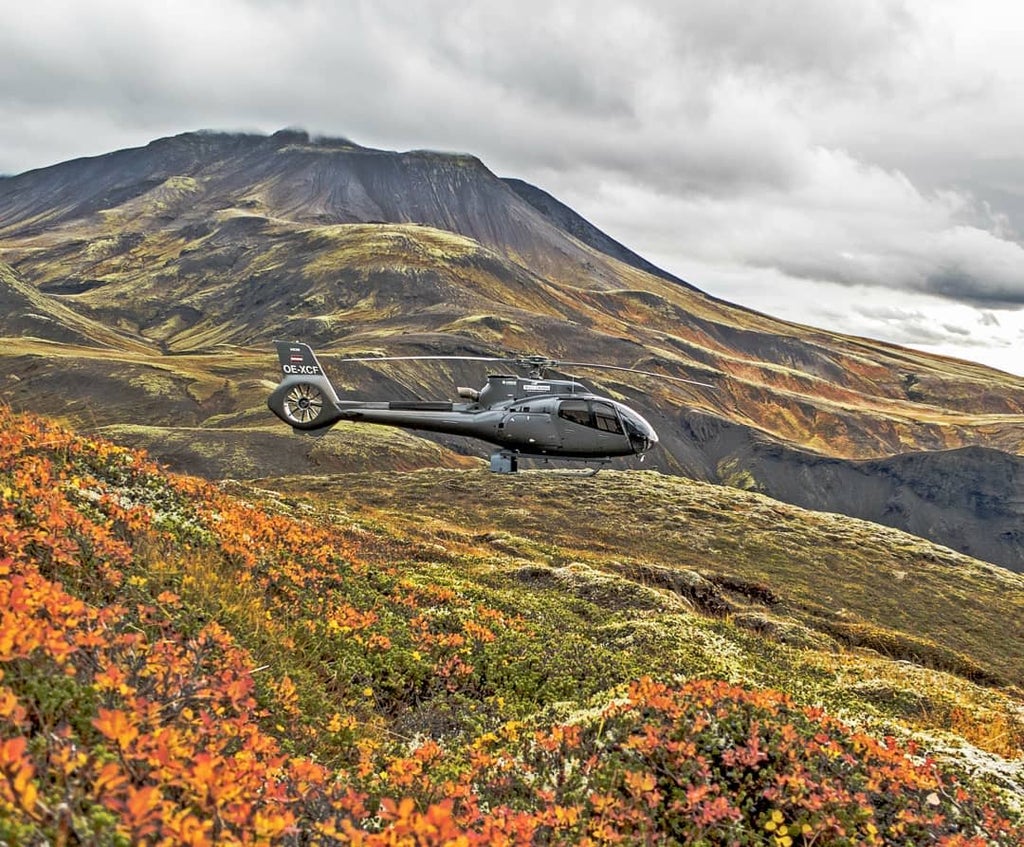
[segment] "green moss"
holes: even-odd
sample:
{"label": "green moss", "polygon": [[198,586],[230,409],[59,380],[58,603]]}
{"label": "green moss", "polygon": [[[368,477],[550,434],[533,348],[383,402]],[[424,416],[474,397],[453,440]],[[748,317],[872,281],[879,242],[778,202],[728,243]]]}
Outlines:
{"label": "green moss", "polygon": [[749,469],[741,467],[740,460],[735,458],[721,461],[717,467],[718,478],[721,483],[745,491],[760,491],[764,489]]}

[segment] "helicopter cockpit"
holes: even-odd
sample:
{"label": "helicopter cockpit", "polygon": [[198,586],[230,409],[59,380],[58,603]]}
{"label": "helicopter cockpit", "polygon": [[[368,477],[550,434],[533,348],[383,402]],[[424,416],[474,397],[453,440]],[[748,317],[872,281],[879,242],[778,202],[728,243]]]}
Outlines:
{"label": "helicopter cockpit", "polygon": [[659,440],[656,432],[650,423],[635,411],[621,404],[615,403],[617,409],[623,422],[631,444],[638,453],[646,452],[656,446]]}
{"label": "helicopter cockpit", "polygon": [[633,410],[618,402],[605,399],[575,398],[561,401],[558,406],[558,416],[573,423],[599,430],[603,432],[626,435],[634,452],[641,453],[652,449],[658,442],[658,437],[654,429],[644,418]]}

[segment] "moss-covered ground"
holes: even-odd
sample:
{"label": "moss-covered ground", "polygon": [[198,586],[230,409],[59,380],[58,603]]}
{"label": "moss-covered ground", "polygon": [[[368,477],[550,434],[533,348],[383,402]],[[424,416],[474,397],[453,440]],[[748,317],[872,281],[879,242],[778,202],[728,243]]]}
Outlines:
{"label": "moss-covered ground", "polygon": [[[590,479],[539,472],[506,479],[471,470],[282,479],[220,486],[168,474],[136,452],[3,410],[0,431],[0,673],[0,838],[16,843],[489,843],[1018,844],[1024,729],[1019,673],[1021,578],[874,526],[786,508],[754,495],[642,474],[602,474]],[[883,579],[904,613],[889,618],[872,577]],[[974,597],[946,629],[933,610],[952,613],[961,597]],[[921,578],[929,589],[903,590]]]}

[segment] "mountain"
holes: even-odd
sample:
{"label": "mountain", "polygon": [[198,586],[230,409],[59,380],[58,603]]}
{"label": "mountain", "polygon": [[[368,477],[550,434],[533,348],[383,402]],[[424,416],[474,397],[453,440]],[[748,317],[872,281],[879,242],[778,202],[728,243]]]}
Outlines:
{"label": "mountain", "polygon": [[443,435],[432,441],[346,425],[316,443],[297,439],[269,419],[263,404],[277,371],[269,342],[279,336],[313,343],[344,398],[440,399],[461,385],[480,385],[486,374],[470,364],[423,362],[400,366],[341,365],[340,358],[356,353],[493,355],[516,351],[637,368],[713,382],[714,390],[649,378],[584,374],[593,386],[638,408],[658,429],[663,445],[648,465],[665,472],[746,487],[800,503],[884,521],[1024,571],[1019,459],[1024,452],[1024,380],[976,365],[780,321],[722,302],[654,268],[539,189],[493,175],[476,157],[421,151],[393,153],[289,130],[269,136],[193,132],[0,180],[0,298],[9,307],[1,317],[0,390],[14,408],[60,415],[149,449],[176,467],[217,477],[247,477],[377,467],[463,466],[487,448]]}
{"label": "mountain", "polygon": [[758,437],[745,428],[707,417],[702,420],[692,420],[686,432],[695,448],[707,458],[717,458],[720,481],[804,507],[843,514],[912,532],[984,560],[1000,563],[1021,571],[1024,530],[1024,457],[977,445],[946,450],[909,452],[872,459],[852,460],[837,458]]}
{"label": "mountain", "polygon": [[513,178],[503,178],[502,181],[518,195],[555,224],[558,229],[568,233],[578,240],[601,253],[644,271],[684,285],[683,281],[652,264],[601,231],[573,210],[546,192],[522,180]]}

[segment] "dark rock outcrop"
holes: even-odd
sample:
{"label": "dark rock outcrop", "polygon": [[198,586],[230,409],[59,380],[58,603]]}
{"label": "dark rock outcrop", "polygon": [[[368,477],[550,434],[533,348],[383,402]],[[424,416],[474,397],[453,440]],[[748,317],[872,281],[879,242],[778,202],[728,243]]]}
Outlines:
{"label": "dark rock outcrop", "polygon": [[707,415],[694,413],[683,417],[692,475],[753,490],[804,508],[839,513],[890,526],[939,543],[966,554],[1024,573],[1024,457],[976,445],[959,449],[906,453],[883,458],[858,461],[824,456],[767,439],[759,432]]}

